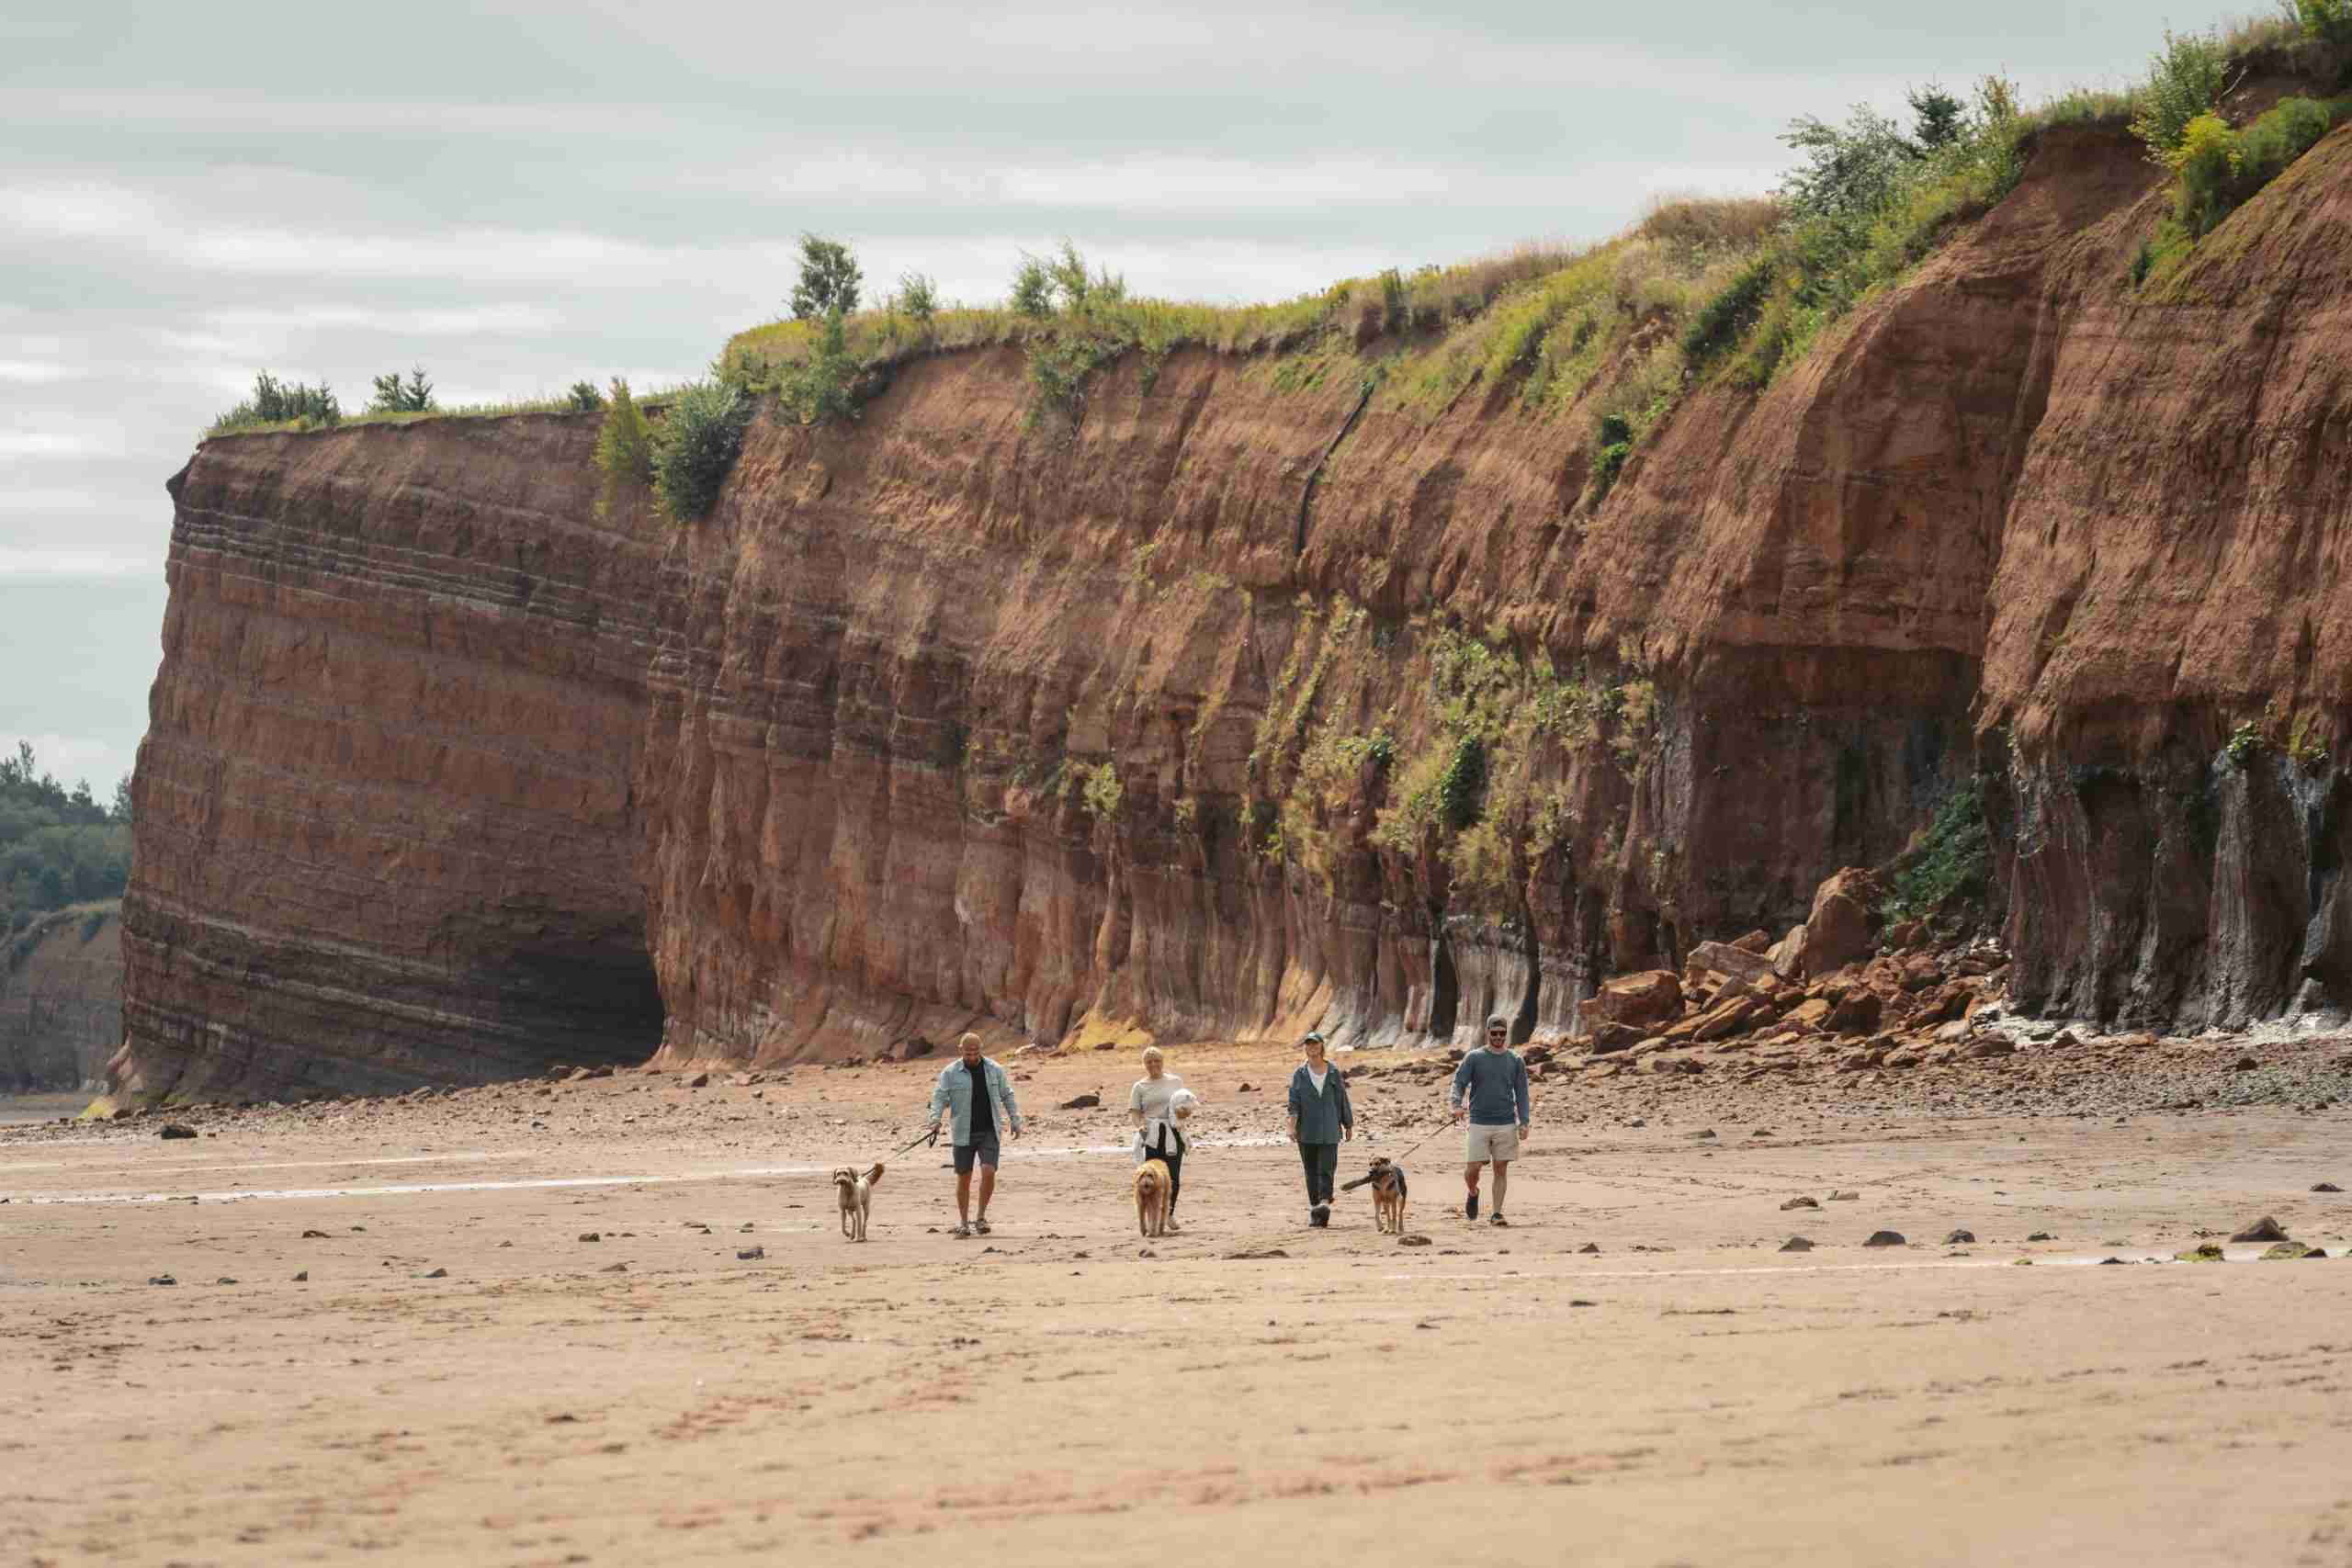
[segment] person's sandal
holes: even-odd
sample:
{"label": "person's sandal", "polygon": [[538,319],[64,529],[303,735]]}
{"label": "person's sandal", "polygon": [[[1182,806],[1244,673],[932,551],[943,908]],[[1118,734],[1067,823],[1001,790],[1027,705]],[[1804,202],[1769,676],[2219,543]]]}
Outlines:
{"label": "person's sandal", "polygon": [[968,1222],[958,1224],[950,1234],[954,1239],[967,1239],[974,1234]]}
{"label": "person's sandal", "polygon": [[983,1217],[973,1222],[975,1229],[978,1235],[984,1235],[991,1234],[991,1228],[988,1221]]}
{"label": "person's sandal", "polygon": [[1490,1217],[1489,1224],[1494,1226],[1509,1228],[1510,1223],[1501,1213],[1496,1212]]}

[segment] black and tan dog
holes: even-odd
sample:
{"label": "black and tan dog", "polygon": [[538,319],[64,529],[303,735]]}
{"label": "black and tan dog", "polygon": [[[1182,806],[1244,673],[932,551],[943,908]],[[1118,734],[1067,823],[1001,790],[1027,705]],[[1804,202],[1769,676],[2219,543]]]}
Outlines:
{"label": "black and tan dog", "polygon": [[837,1188],[841,1214],[841,1226],[845,1238],[858,1243],[865,1240],[873,1190],[884,1175],[884,1165],[877,1163],[862,1173],[851,1168],[839,1168],[831,1175]]}
{"label": "black and tan dog", "polygon": [[1385,1156],[1376,1156],[1371,1160],[1366,1176],[1343,1184],[1342,1191],[1368,1184],[1373,1187],[1376,1230],[1402,1235],[1404,1231],[1408,1190],[1405,1171]]}

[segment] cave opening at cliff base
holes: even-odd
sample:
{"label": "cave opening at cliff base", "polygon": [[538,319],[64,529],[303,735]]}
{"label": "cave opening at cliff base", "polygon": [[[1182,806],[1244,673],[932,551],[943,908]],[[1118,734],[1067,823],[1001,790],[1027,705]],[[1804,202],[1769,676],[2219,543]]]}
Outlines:
{"label": "cave opening at cliff base", "polygon": [[510,955],[501,982],[506,1009],[541,1046],[534,1070],[558,1066],[633,1067],[650,1059],[661,1047],[666,1015],[651,956],[639,934],[638,940],[609,939],[593,943],[551,943],[516,950]]}

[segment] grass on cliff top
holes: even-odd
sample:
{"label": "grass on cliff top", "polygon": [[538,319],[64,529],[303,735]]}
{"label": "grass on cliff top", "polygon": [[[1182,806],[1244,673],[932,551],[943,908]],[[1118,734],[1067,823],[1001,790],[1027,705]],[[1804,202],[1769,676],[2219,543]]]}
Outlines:
{"label": "grass on cliff top", "polygon": [[[278,420],[240,418],[236,410],[217,419],[206,431],[207,439],[234,435],[303,433],[365,425],[402,425],[445,419],[485,419],[533,413],[595,412],[579,409],[568,393],[496,401],[449,404],[421,411],[366,411],[323,419],[311,415]],[[675,399],[684,388],[673,386],[638,396],[639,407],[658,411]]]}
{"label": "grass on cliff top", "polygon": [[[865,369],[886,368],[925,355],[1008,344],[1026,346],[1060,340],[1075,327],[1151,355],[1188,347],[1242,356],[1295,351],[1337,328],[1359,338],[1367,332],[1435,327],[1477,314],[1511,285],[1544,276],[1582,251],[1558,243],[1526,243],[1502,253],[1455,265],[1342,280],[1318,292],[1269,304],[1231,305],[1094,294],[1075,310],[1069,301],[1040,315],[1002,305],[953,305],[921,321],[888,304],[851,315],[842,322],[846,350]],[[718,359],[722,375],[755,385],[785,367],[806,362],[820,348],[824,322],[786,318],[749,328],[729,337]]]}

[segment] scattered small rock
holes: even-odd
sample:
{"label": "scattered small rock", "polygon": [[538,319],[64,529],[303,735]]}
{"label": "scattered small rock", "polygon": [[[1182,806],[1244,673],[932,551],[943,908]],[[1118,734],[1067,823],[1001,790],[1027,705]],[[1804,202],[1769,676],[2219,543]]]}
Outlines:
{"label": "scattered small rock", "polygon": [[1902,1247],[1907,1245],[1905,1237],[1899,1233],[1889,1230],[1883,1230],[1872,1233],[1863,1245],[1868,1247]]}
{"label": "scattered small rock", "polygon": [[1598,1255],[1601,1250],[1596,1243],[1588,1242],[1577,1249],[1579,1255]]}
{"label": "scattered small rock", "polygon": [[[1286,1259],[1289,1256],[1285,1250],[1278,1247],[1246,1248],[1223,1255],[1228,1260],[1254,1260]],[[1423,1237],[1422,1242],[1426,1245],[1427,1238]]]}
{"label": "scattered small rock", "polygon": [[1431,1245],[1431,1237],[1421,1234],[1408,1234],[1397,1236],[1397,1245],[1404,1247],[1426,1247]]}
{"label": "scattered small rock", "polygon": [[1951,1231],[1946,1238],[1945,1245],[1950,1246],[1970,1245],[1975,1243],[1976,1238],[1973,1232],[1963,1228]]}
{"label": "scattered small rock", "polygon": [[1834,1190],[1828,1196],[1827,1201],[1858,1201],[1860,1196],[1858,1191]]}
{"label": "scattered small rock", "polygon": [[577,1239],[582,1243],[599,1243],[603,1239],[600,1233],[594,1231],[580,1234]]}
{"label": "scattered small rock", "polygon": [[328,1239],[328,1233],[316,1229],[305,1229],[301,1234],[301,1239]]}
{"label": "scattered small rock", "polygon": [[1704,1129],[1689,1135],[1692,1141],[1706,1141],[1717,1139],[1718,1134],[1713,1129]]}
{"label": "scattered small rock", "polygon": [[232,1286],[240,1283],[234,1277],[222,1276],[216,1279],[216,1285]]}
{"label": "scattered small rock", "polygon": [[2123,1265],[2126,1260],[2111,1256],[2100,1260],[2100,1266],[2117,1266]]}
{"label": "scattered small rock", "polygon": [[1255,1086],[1245,1081],[1238,1084],[1236,1093],[1248,1093],[1256,1092]]}
{"label": "scattered small rock", "polygon": [[178,1283],[175,1278],[167,1274],[150,1277],[147,1282],[150,1286],[175,1286]]}
{"label": "scattered small rock", "polygon": [[739,1260],[757,1260],[764,1258],[764,1251],[763,1247],[754,1246],[751,1247],[739,1249],[736,1255]]}
{"label": "scattered small rock", "polygon": [[2306,1258],[2312,1249],[2299,1242],[2285,1240],[2273,1245],[2263,1253],[2260,1260],[2301,1260]]}
{"label": "scattered small rock", "polygon": [[2232,1065],[2231,1071],[2234,1073],[2258,1070],[2259,1063],[2251,1056],[2243,1056]]}
{"label": "scattered small rock", "polygon": [[447,1277],[447,1270],[444,1268],[435,1268],[435,1269],[418,1277],[424,1279],[440,1279]]}
{"label": "scattered small rock", "polygon": [[615,1273],[628,1271],[628,1264],[623,1261],[604,1267],[598,1271]]}
{"label": "scattered small rock", "polygon": [[292,1282],[308,1282],[309,1275],[307,1270],[301,1270],[292,1277]]}
{"label": "scattered small rock", "polygon": [[1774,1135],[1770,1129],[1758,1129],[1753,1130],[1749,1135],[1751,1139],[1770,1137]]}
{"label": "scattered small rock", "polygon": [[1796,1196],[1786,1201],[1780,1207],[1782,1212],[1800,1210],[1815,1210],[1820,1207],[1817,1201],[1808,1196]]}
{"label": "scattered small rock", "polygon": [[2177,1260],[2190,1263],[2221,1263],[2226,1261],[2223,1249],[2219,1244],[2207,1242],[2175,1255]]}
{"label": "scattered small rock", "polygon": [[2030,1235],[2027,1238],[2028,1242],[2045,1242],[2056,1239],[2051,1233],[2037,1231]]}
{"label": "scattered small rock", "polygon": [[1808,1252],[1814,1249],[1815,1244],[1811,1240],[1801,1235],[1792,1235],[1781,1245],[1778,1250],[1784,1253],[1798,1252]]}
{"label": "scattered small rock", "polygon": [[1588,1308],[1597,1306],[1597,1303],[1590,1300],[1577,1298],[1569,1300],[1568,1305],[1572,1308]]}
{"label": "scattered small rock", "polygon": [[1086,1092],[1079,1095],[1069,1100],[1060,1103],[1057,1108],[1065,1111],[1096,1109],[1102,1105],[1100,1092]]}
{"label": "scattered small rock", "polygon": [[158,1134],[161,1139],[167,1140],[194,1139],[198,1136],[196,1131],[182,1124],[173,1123],[163,1126]]}
{"label": "scattered small rock", "polygon": [[702,1071],[684,1079],[684,1087],[691,1089],[697,1089],[707,1087],[710,1082],[710,1074],[707,1071]]}
{"label": "scattered small rock", "polygon": [[2275,1242],[2288,1239],[2285,1232],[2273,1217],[2267,1215],[2228,1238],[2234,1243]]}
{"label": "scattered small rock", "polygon": [[2323,1181],[2314,1185],[2310,1190],[2314,1193],[2340,1193],[2343,1190],[2334,1182]]}

